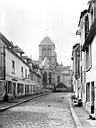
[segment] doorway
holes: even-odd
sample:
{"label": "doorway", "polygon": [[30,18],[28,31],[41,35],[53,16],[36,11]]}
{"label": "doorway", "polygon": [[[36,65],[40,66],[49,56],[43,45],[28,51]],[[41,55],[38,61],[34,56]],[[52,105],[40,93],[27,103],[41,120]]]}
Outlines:
{"label": "doorway", "polygon": [[13,96],[16,97],[16,83],[13,83]]}
{"label": "doorway", "polygon": [[95,95],[94,86],[94,82],[95,81],[91,82],[91,114],[95,113],[94,112],[94,105]]}

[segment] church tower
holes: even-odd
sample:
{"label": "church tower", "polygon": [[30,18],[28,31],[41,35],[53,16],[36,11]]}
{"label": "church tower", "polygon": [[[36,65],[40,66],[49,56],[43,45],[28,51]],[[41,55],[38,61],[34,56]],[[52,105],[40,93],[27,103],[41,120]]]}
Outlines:
{"label": "church tower", "polygon": [[55,51],[55,45],[52,41],[49,36],[46,36],[41,42],[39,46],[39,62],[41,65],[43,69],[43,83],[45,87],[50,87],[51,85],[54,86],[54,84],[55,80],[54,82],[55,76],[55,69],[57,61],[57,55]]}
{"label": "church tower", "polygon": [[43,63],[42,62],[46,56],[47,59],[49,59],[49,63],[55,66],[55,65],[57,61],[57,56],[55,50],[55,45],[52,41],[49,36],[46,36],[41,42],[39,46],[39,62]]}

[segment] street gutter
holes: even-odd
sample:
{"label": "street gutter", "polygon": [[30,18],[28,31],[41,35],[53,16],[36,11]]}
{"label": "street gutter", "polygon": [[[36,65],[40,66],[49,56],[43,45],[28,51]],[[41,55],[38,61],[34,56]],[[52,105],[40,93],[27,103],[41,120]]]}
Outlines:
{"label": "street gutter", "polygon": [[75,112],[71,102],[71,97],[69,96],[72,96],[68,93],[69,102],[70,108],[70,110],[72,114],[72,116],[76,125],[76,128],[83,128],[83,127],[80,121]]}

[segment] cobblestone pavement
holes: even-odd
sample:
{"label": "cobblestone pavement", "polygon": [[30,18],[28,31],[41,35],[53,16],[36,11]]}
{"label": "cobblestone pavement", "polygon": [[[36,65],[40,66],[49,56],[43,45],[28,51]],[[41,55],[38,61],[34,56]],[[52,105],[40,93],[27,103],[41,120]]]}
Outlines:
{"label": "cobblestone pavement", "polygon": [[68,97],[66,93],[51,93],[48,95],[40,97],[37,99],[30,101],[18,106],[11,108],[4,112],[1,112],[0,115],[0,128],[75,128],[75,125],[72,117],[70,111],[69,106]]}

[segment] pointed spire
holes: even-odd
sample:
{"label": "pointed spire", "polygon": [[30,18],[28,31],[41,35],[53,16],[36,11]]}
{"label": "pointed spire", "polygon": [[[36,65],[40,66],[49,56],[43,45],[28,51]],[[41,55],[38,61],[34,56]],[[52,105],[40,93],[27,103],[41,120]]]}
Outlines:
{"label": "pointed spire", "polygon": [[55,47],[55,45],[52,41],[49,36],[48,36],[44,37],[44,38],[40,44],[41,45],[54,45]]}

